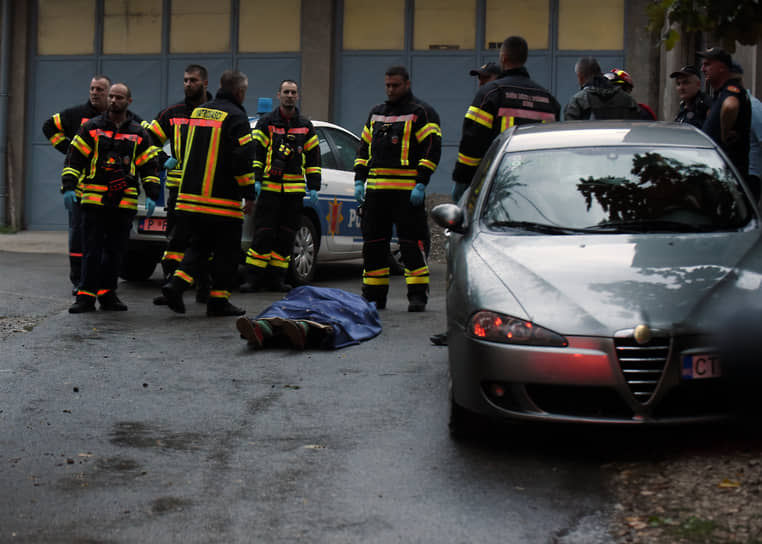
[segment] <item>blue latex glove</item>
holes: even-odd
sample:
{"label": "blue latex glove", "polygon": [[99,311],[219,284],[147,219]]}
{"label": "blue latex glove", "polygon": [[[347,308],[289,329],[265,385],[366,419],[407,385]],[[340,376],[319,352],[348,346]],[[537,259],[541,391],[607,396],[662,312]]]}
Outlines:
{"label": "blue latex glove", "polygon": [[147,197],[145,201],[146,215],[146,217],[151,217],[155,211],[156,206],[156,202],[152,199]]}
{"label": "blue latex glove", "polygon": [[310,189],[309,192],[309,196],[311,204],[316,207],[318,203],[318,191],[314,189]]}
{"label": "blue latex glove", "polygon": [[72,211],[74,207],[76,200],[76,196],[74,190],[66,190],[63,194],[64,205],[67,211]]}
{"label": "blue latex glove", "polygon": [[417,207],[422,205],[424,201],[425,197],[425,185],[422,183],[417,183],[415,187],[412,191],[410,195],[410,201],[411,205]]}
{"label": "blue latex glove", "polygon": [[364,185],[365,184],[364,180],[355,180],[355,184],[354,195],[358,203],[362,204],[364,201],[365,188]]}
{"label": "blue latex glove", "polygon": [[451,196],[454,202],[458,202],[465,191],[467,189],[468,185],[464,183],[458,183],[456,182],[453,187]]}
{"label": "blue latex glove", "polygon": [[261,192],[261,188],[262,186],[261,181],[255,181],[255,187],[254,185],[256,197],[258,198]]}
{"label": "blue latex glove", "polygon": [[169,157],[165,162],[163,166],[164,169],[169,170],[173,169],[178,164],[178,160],[177,159],[173,157]]}

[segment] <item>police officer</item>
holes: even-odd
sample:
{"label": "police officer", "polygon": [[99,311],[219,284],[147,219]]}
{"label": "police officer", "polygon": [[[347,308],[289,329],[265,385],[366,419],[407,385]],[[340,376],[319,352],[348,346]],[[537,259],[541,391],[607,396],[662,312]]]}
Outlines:
{"label": "police officer", "polygon": [[111,85],[108,94],[108,110],[83,124],[71,142],[62,176],[62,185],[65,198],[73,198],[76,186],[80,184],[83,239],[83,263],[81,279],[75,302],[69,309],[70,314],[94,311],[96,296],[102,310],[123,311],[128,309],[115,294],[121,261],[127,245],[131,224],[137,209],[138,179],[141,179],[148,198],[157,199],[160,191],[157,164],[158,148],[152,145],[151,137],[127,109],[132,100],[129,88],[123,82]]}
{"label": "police officer", "polygon": [[253,292],[268,289],[285,292],[292,288],[285,280],[291,259],[295,234],[301,223],[306,184],[312,204],[316,206],[321,182],[321,163],[319,141],[311,122],[301,115],[296,105],[299,97],[297,83],[291,80],[283,80],[277,94],[280,104],[278,108],[259,118],[253,132],[255,151],[254,171],[256,180],[257,206],[253,239],[246,257],[246,282],[240,288],[241,292]]}
{"label": "police officer", "polygon": [[[95,75],[91,80],[89,90],[89,100],[85,104],[66,109],[53,115],[43,123],[42,130],[45,136],[58,151],[65,155],[68,151],[72,140],[83,123],[101,114],[108,108],[108,91],[112,81],[106,75]],[[64,204],[67,211],[69,232],[68,243],[69,248],[70,280],[73,286],[72,295],[76,296],[80,280],[82,261],[82,238],[80,202],[81,192],[76,187],[74,193],[68,193],[64,200]]]}
{"label": "police officer", "polygon": [[500,61],[503,71],[498,79],[479,88],[472,104],[468,109],[464,120],[457,162],[452,175],[454,182],[452,197],[456,202],[470,184],[474,173],[490,144],[501,132],[514,125],[542,122],[558,121],[560,113],[560,105],[552,94],[531,79],[524,65],[528,55],[528,45],[524,38],[517,36],[510,36],[503,42],[500,52]]}
{"label": "police officer", "polygon": [[362,140],[355,159],[355,197],[363,206],[363,254],[364,264],[362,293],[365,299],[375,303],[378,309],[385,309],[389,285],[389,246],[393,225],[397,229],[407,288],[408,312],[424,312],[428,300],[429,270],[418,241],[426,238],[425,189],[440,160],[442,138],[439,116],[433,108],[413,95],[408,71],[403,66],[393,66],[384,73],[387,101],[372,108],[362,132]]}
{"label": "police officer", "polygon": [[[161,111],[149,125],[149,131],[153,137],[155,145],[161,147],[169,140],[171,156],[164,158],[163,167],[167,170],[166,185],[168,189],[167,212],[167,230],[169,237],[167,248],[162,257],[161,264],[165,280],[169,279],[183,259],[185,249],[189,243],[190,232],[184,221],[177,221],[175,209],[183,167],[183,158],[185,153],[189,119],[193,110],[202,104],[212,99],[211,94],[207,91],[208,83],[208,73],[205,67],[197,64],[191,64],[185,68],[183,76],[184,100]],[[197,301],[206,303],[208,296],[208,281],[203,281],[206,275],[202,274],[199,283],[203,286],[197,289]],[[154,304],[167,304],[164,295],[154,298]],[[147,208],[154,202],[146,201]]]}
{"label": "police officer", "polygon": [[748,178],[750,141],[751,107],[749,99],[737,74],[732,73],[733,62],[730,54],[719,48],[712,48],[697,54],[702,58],[702,71],[706,80],[716,93],[702,130],[713,139],[726,153],[744,178]]}
{"label": "police officer", "polygon": [[702,128],[711,105],[711,99],[701,90],[702,84],[699,71],[695,66],[689,65],[685,65],[680,70],[670,74],[670,78],[674,79],[677,93],[681,100],[678,112],[674,120],[681,123],[688,123],[700,129]]}
{"label": "police officer", "polygon": [[[178,313],[186,313],[182,295],[184,291],[194,285],[212,253],[211,271],[212,283],[206,310],[207,316],[226,316],[243,315],[246,311],[228,302],[239,262],[243,215],[251,212],[255,197],[253,173],[254,147],[247,114],[242,105],[248,88],[248,78],[241,71],[229,70],[222,74],[219,89],[214,99],[194,109],[189,120],[189,133],[183,158],[183,170],[176,208],[179,217],[186,221],[190,230],[190,243],[178,268],[162,289],[169,308]],[[246,200],[242,209],[241,198]]]}

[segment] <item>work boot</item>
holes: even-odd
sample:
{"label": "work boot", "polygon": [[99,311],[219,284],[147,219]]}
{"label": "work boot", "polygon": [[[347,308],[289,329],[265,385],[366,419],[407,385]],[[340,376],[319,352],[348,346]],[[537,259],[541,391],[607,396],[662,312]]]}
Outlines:
{"label": "work boot", "polygon": [[362,290],[362,297],[369,302],[375,302],[377,310],[386,309],[388,286],[378,287],[380,286],[363,285]]}
{"label": "work boot", "polygon": [[169,304],[167,299],[164,295],[160,295],[156,297],[154,297],[153,302],[154,305],[160,305],[160,306]]}
{"label": "work boot", "polygon": [[186,311],[182,296],[182,292],[173,286],[172,282],[167,282],[162,288],[163,295],[166,299],[168,307],[176,313],[184,314]]}
{"label": "work boot", "polygon": [[236,326],[242,338],[246,339],[250,347],[258,349],[263,348],[266,339],[273,336],[273,331],[268,321],[264,320],[255,320],[245,317],[239,317],[236,321]]}
{"label": "work boot", "polygon": [[71,294],[74,297],[76,297],[78,293],[78,289],[79,290],[77,286],[73,286],[75,287],[72,287]]}
{"label": "work boot", "polygon": [[75,314],[82,313],[91,312],[96,310],[95,303],[95,297],[88,295],[82,295],[78,294],[74,303],[68,309],[69,313]]}
{"label": "work boot", "polygon": [[430,336],[430,340],[432,344],[439,346],[448,346],[448,337],[446,332],[440,333]]}
{"label": "work boot", "polygon": [[206,316],[211,317],[216,317],[239,316],[244,315],[247,311],[244,309],[231,304],[227,299],[216,298],[218,299],[211,299],[207,304]]}
{"label": "work boot", "polygon": [[205,304],[209,302],[210,290],[208,286],[199,285],[196,290],[196,294],[195,298],[197,303]]}
{"label": "work boot", "polygon": [[280,324],[279,331],[286,336],[289,341],[290,345],[296,349],[302,350],[305,348],[306,338],[309,331],[309,326],[305,321],[285,320]]}
{"label": "work boot", "polygon": [[253,293],[265,291],[266,287],[263,283],[264,269],[250,265],[245,266],[245,274],[246,282],[240,285],[239,289],[241,293]]}
{"label": "work boot", "polygon": [[121,301],[113,290],[110,290],[103,294],[98,297],[98,301],[100,305],[100,309],[103,311],[127,311],[128,307]]}
{"label": "work boot", "polygon": [[275,292],[288,292],[294,287],[285,281],[285,273],[281,274],[277,274],[272,277],[269,286],[269,290]]}

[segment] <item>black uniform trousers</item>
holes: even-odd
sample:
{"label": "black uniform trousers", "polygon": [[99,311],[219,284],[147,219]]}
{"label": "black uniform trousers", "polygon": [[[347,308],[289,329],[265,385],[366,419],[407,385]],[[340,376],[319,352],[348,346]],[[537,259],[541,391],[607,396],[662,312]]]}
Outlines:
{"label": "black uniform trousers", "polygon": [[[242,220],[217,217],[207,214],[179,212],[178,221],[186,224],[190,232],[190,241],[183,258],[172,280],[173,286],[182,292],[196,282],[208,269],[211,274],[211,299],[227,299],[236,284],[237,268],[241,258],[241,250]],[[209,258],[213,253],[214,259],[210,263]]]}
{"label": "black uniform trousers", "polygon": [[78,287],[80,283],[83,254],[83,242],[82,219],[81,204],[77,199],[68,213],[68,242],[70,273],[70,280],[73,286]]}
{"label": "black uniform trousers", "polygon": [[[285,274],[292,254],[295,235],[301,224],[304,192],[287,193],[262,190],[257,200],[255,215],[255,229],[250,249],[247,255],[247,264],[263,271],[268,265],[275,274]],[[280,259],[274,257],[271,253],[277,253]]]}
{"label": "black uniform trousers", "polygon": [[370,301],[386,301],[389,285],[389,261],[390,243],[394,226],[399,241],[402,260],[406,271],[407,295],[409,300],[416,299],[427,301],[429,274],[425,258],[418,241],[426,239],[428,226],[424,205],[414,207],[410,202],[410,190],[383,190],[369,189],[366,194],[362,209],[363,251],[364,268],[363,279],[363,296]]}
{"label": "black uniform trousers", "polygon": [[95,296],[109,290],[113,290],[117,288],[118,277],[122,261],[127,248],[131,226],[136,212],[132,210],[94,205],[81,205],[83,250],[82,269],[79,290]]}

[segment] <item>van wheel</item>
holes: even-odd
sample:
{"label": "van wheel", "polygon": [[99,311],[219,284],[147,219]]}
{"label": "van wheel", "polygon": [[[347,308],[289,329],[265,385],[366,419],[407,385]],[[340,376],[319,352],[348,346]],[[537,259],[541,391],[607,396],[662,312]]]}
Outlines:
{"label": "van wheel", "polygon": [[302,216],[301,221],[301,226],[297,231],[295,237],[292,258],[289,270],[289,276],[293,285],[303,285],[313,282],[316,272],[319,234],[313,222],[307,216]]}

